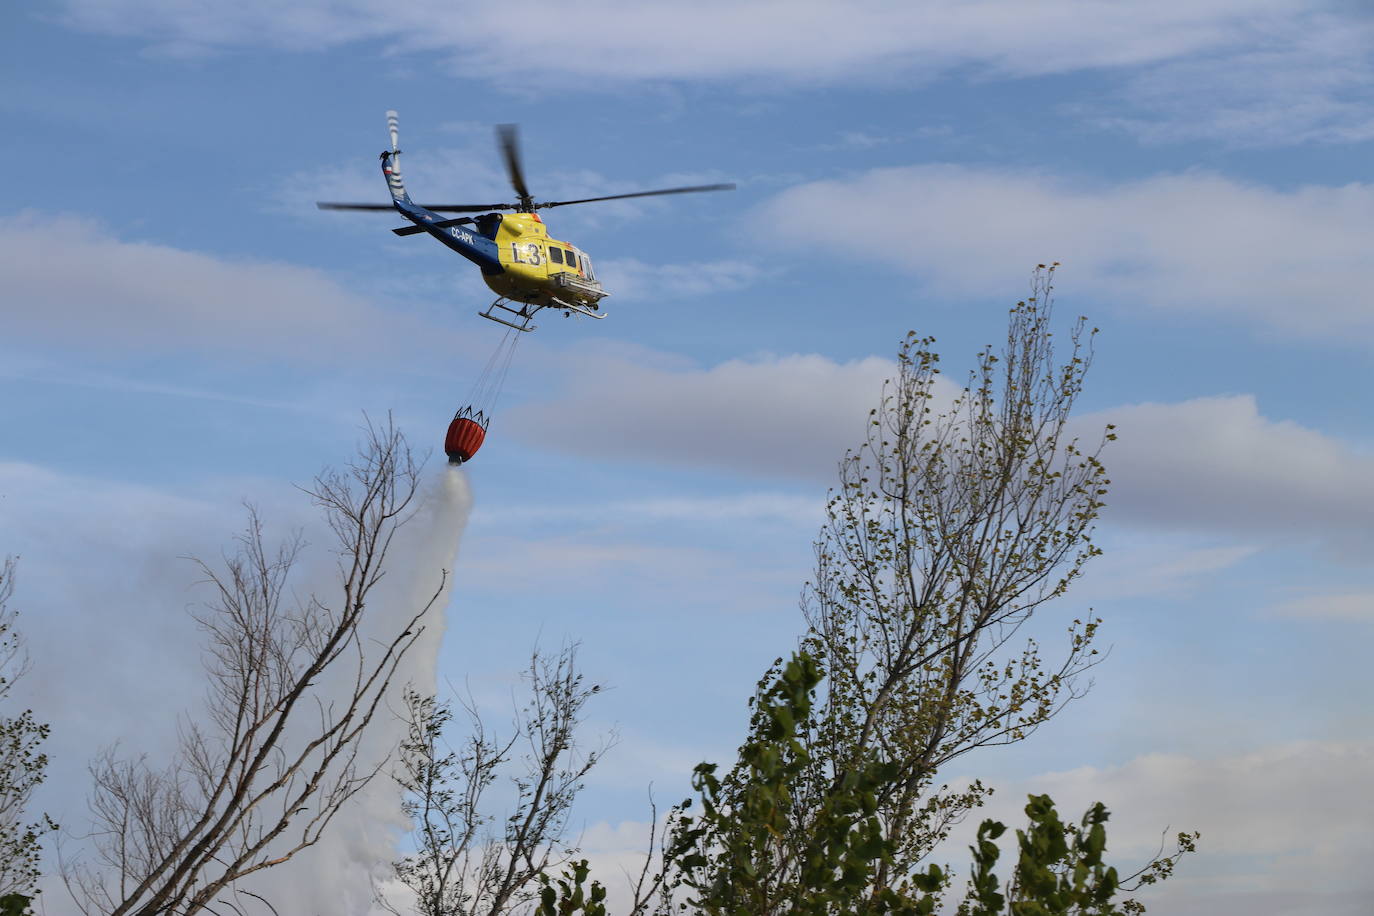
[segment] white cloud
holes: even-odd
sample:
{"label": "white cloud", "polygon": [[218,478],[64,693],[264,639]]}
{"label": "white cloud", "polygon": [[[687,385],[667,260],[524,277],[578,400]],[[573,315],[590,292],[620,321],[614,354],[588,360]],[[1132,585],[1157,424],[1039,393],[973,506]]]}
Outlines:
{"label": "white cloud", "polygon": [[1297,912],[1335,916],[1363,912],[1374,884],[1364,864],[1374,852],[1374,836],[1367,827],[1374,819],[1374,795],[1361,790],[1374,764],[1374,743],[1301,743],[1272,746],[1228,757],[1204,759],[1152,753],[1119,766],[1040,774],[1000,787],[986,810],[969,819],[936,859],[966,866],[968,841],[983,817],[993,817],[1012,827],[1024,825],[1023,807],[1027,793],[1050,794],[1064,818],[1077,817],[1095,801],[1103,801],[1112,814],[1108,827],[1108,862],[1137,867],[1157,850],[1163,830],[1200,830],[1199,852],[1184,859],[1173,879],[1139,897],[1153,912],[1192,916],[1242,912],[1256,916],[1275,916]]}
{"label": "white cloud", "polygon": [[[832,484],[840,457],[861,442],[869,410],[877,404],[883,380],[895,374],[895,364],[876,357],[841,364],[818,355],[766,356],[703,367],[658,365],[650,355],[629,358],[598,354],[568,360],[566,390],[600,392],[597,398],[571,397],[511,409],[505,423],[515,436],[545,448],[617,461],[638,460],[756,476],[786,476]],[[1289,537],[1363,537],[1374,530],[1374,455],[1297,422],[1267,418],[1252,395],[1201,397],[1178,403],[1125,405],[1077,417],[1073,428],[1084,441],[1096,441],[1106,423],[1117,424],[1118,440],[1108,445],[1103,457],[1112,481],[1107,520],[1267,539]],[[1176,546],[1147,562],[1157,587],[1241,561],[1258,544],[1195,544],[1179,556]]]}
{"label": "white cloud", "polygon": [[[1123,83],[1106,86],[1111,102],[1083,106],[1090,120],[1160,139],[1219,136],[1227,142],[1354,141],[1374,130],[1374,108],[1362,94],[1371,72],[1368,15],[1336,0],[1164,0],[1146,5],[1093,0],[981,0],[975,4],[958,0],[864,0],[843,4],[825,0],[708,0],[688,5],[643,4],[625,0],[594,0],[580,5],[571,25],[564,6],[550,0],[529,0],[515,17],[499,6],[426,0],[384,7],[358,0],[303,0],[286,7],[263,0],[205,6],[170,0],[63,0],[60,19],[73,28],[139,39],[155,54],[189,56],[242,47],[311,51],[367,41],[385,42],[390,55],[419,51],[447,55],[464,74],[499,73],[502,87],[535,87],[553,77],[588,84],[651,80],[724,82],[768,91],[787,86],[904,84],[950,75],[974,79],[1011,78],[1105,70],[1123,73]],[[505,66],[516,55],[522,67]]]}
{"label": "white cloud", "polygon": [[645,299],[656,301],[687,298],[700,298],[745,288],[759,281],[765,274],[757,266],[743,261],[731,260],[686,264],[645,263],[635,259],[610,259],[595,266],[601,282],[614,294],[614,301]]}
{"label": "white cloud", "polygon": [[1281,604],[1273,609],[1276,614],[1289,617],[1374,622],[1374,591],[1353,591],[1349,592],[1330,592],[1310,595]]}
{"label": "white cloud", "polygon": [[643,500],[626,507],[628,511],[641,513],[648,517],[661,520],[701,522],[714,524],[756,521],[811,526],[821,522],[821,506],[818,500],[789,494],[773,493],[749,493],[743,495],[713,499],[672,498]]}
{"label": "white cloud", "polygon": [[699,544],[675,544],[665,538],[649,544],[624,532],[590,528],[565,535],[534,537],[486,536],[472,544],[462,559],[456,576],[463,592],[488,590],[501,595],[560,595],[562,600],[583,602],[596,606],[631,605],[665,618],[681,615],[687,609],[713,608],[713,612],[766,613],[793,603],[798,585],[806,575],[803,555],[781,560]]}
{"label": "white cloud", "polygon": [[1200,583],[1215,579],[1217,575],[1254,555],[1259,549],[1249,545],[1193,546],[1170,540],[1161,543],[1131,544],[1106,549],[1105,554],[1088,565],[1082,579],[1072,587],[1074,600],[1091,604],[1149,595],[1178,598]]}
{"label": "white cloud", "polygon": [[1374,137],[1374,103],[1367,91],[1374,74],[1374,21],[1340,16],[1314,3],[1279,30],[1262,23],[1246,31],[1247,42],[1239,42],[1227,52],[1165,62],[1130,77],[1121,99],[1114,99],[1110,112],[1105,105],[1085,105],[1081,112],[1107,126],[1125,129],[1152,143],[1200,139],[1233,146],[1363,142]]}
{"label": "white cloud", "polygon": [[736,495],[717,497],[668,497],[558,506],[534,505],[506,505],[474,513],[474,520],[483,524],[547,525],[551,521],[579,521],[601,523],[614,520],[619,523],[652,522],[679,522],[691,524],[747,523],[817,526],[823,518],[820,499],[779,492],[750,492]]}
{"label": "white cloud", "polygon": [[0,283],[7,297],[7,331],[12,339],[23,334],[65,345],[103,346],[117,342],[125,350],[174,348],[202,352],[249,351],[323,362],[334,362],[340,349],[352,353],[365,346],[372,350],[387,337],[379,333],[382,314],[319,271],[279,262],[225,259],[162,245],[119,239],[89,220],[28,214],[0,219]]}
{"label": "white cloud", "polygon": [[1109,409],[1081,418],[1082,429],[1095,429],[1108,422],[1117,424],[1119,439],[1109,447],[1104,458],[1112,481],[1108,518],[1244,534],[1365,536],[1374,529],[1374,456],[1354,449],[1339,440],[1288,420],[1272,420],[1262,415],[1252,395],[1199,398],[1175,404],[1146,404]]}
{"label": "white cloud", "polygon": [[174,53],[240,46],[310,50],[370,39],[397,41],[405,49],[432,49],[464,55],[470,72],[481,72],[520,53],[526,74],[553,71],[591,78],[701,78],[734,81],[750,77],[804,83],[828,83],[904,73],[930,73],[967,66],[998,75],[1057,73],[1087,68],[1137,65],[1233,44],[1240,35],[1288,24],[1315,4],[1304,0],[1208,0],[1200,3],[1166,2],[1145,7],[1077,0],[1025,4],[1016,0],[987,0],[974,4],[943,0],[903,3],[880,0],[841,5],[821,0],[708,0],[688,6],[645,5],[622,0],[594,0],[579,7],[571,42],[564,7],[546,0],[532,0],[517,18],[496,7],[429,0],[383,8],[357,0],[317,0],[283,7],[259,0],[208,9],[171,0],[66,0],[64,20],[73,27],[139,38]]}
{"label": "white cloud", "polygon": [[[915,272],[937,296],[1000,296],[1023,285],[1026,271],[1036,263],[1060,260],[1077,293],[1095,295],[1125,307],[1145,307],[1168,313],[1216,314],[1306,337],[1374,342],[1374,295],[1368,283],[1368,239],[1374,236],[1374,185],[1310,186],[1278,191],[1203,173],[1165,175],[1111,186],[1035,173],[940,165],[873,170],[851,179],[816,182],[788,190],[764,207],[760,216],[796,246],[811,245],[822,232],[837,252]],[[834,216],[856,200],[882,200],[887,211],[904,214],[901,233],[889,244],[873,245],[872,231],[833,233]]]}
{"label": "white cloud", "polygon": [[874,357],[841,364],[817,355],[791,355],[732,360],[707,369],[651,366],[624,360],[599,358],[580,361],[568,370],[577,381],[568,390],[597,392],[597,397],[578,396],[512,409],[505,422],[514,433],[529,442],[578,454],[652,460],[698,468],[724,469],[768,476],[779,474],[830,481],[845,449],[860,444],[869,410],[877,403],[883,380],[894,373],[894,363]]}
{"label": "white cloud", "polygon": [[635,543],[572,535],[538,539],[520,539],[489,536],[464,559],[463,582],[479,587],[486,586],[544,592],[550,580],[562,582],[567,590],[606,583],[610,574],[618,574],[625,580],[631,578],[662,582],[665,574],[680,579],[717,578],[725,558],[700,549]]}

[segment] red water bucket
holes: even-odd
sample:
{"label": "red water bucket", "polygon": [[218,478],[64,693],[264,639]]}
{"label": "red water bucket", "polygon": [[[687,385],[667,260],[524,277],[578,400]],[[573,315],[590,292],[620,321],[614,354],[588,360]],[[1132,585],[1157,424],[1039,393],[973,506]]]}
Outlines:
{"label": "red water bucket", "polygon": [[444,449],[451,463],[460,465],[473,457],[482,445],[485,437],[487,421],[480,411],[473,414],[470,408],[465,408],[457,413],[449,425],[445,439]]}

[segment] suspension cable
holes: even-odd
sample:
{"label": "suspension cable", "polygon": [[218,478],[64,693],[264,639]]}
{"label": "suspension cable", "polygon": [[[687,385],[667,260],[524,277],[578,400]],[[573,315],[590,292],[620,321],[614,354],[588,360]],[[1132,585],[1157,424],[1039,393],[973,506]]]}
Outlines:
{"label": "suspension cable", "polygon": [[469,406],[490,418],[504,386],[517,347],[522,333],[510,328],[492,352],[485,366],[475,382],[469,397]]}

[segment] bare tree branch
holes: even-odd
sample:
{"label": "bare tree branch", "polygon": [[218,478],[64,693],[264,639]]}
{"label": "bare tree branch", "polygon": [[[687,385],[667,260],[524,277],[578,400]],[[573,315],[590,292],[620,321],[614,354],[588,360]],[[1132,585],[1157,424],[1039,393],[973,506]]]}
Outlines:
{"label": "bare tree branch", "polygon": [[178,754],[160,769],[143,758],[123,759],[112,748],[93,763],[94,860],[64,864],[64,878],[86,914],[196,914],[246,876],[284,862],[319,840],[340,808],[380,772],[385,760],[359,760],[360,745],[404,657],[424,630],[424,620],[443,592],[448,571],[435,571],[434,590],[403,616],[392,632],[370,636],[368,602],[386,570],[386,560],[395,535],[411,516],[420,473],[404,438],[389,420],[383,425],[368,424],[355,460],[343,469],[323,472],[307,492],[322,510],[337,540],[338,595],[296,598],[289,585],[304,545],[298,535],[274,549],[267,545],[258,511],[249,506],[249,522],[233,553],[216,566],[197,561],[214,596],[195,616],[206,636],[207,706],[202,718],[182,722]]}
{"label": "bare tree branch", "polygon": [[[578,850],[565,840],[568,815],[587,774],[614,740],[608,736],[596,749],[582,753],[577,733],[586,702],[602,688],[585,682],[576,665],[576,644],[550,656],[534,650],[526,672],[529,697],[517,711],[511,736],[505,739],[494,736],[471,701],[465,703],[470,733],[458,750],[448,750],[443,737],[453,718],[452,706],[409,690],[406,700],[409,736],[403,747],[397,779],[407,794],[405,812],[415,825],[417,853],[395,864],[398,879],[416,894],[416,910],[423,916],[498,916],[521,908],[537,895],[539,875],[568,861]],[[516,791],[514,810],[502,818],[493,813],[486,801],[487,790],[504,777]],[[523,769],[507,775],[519,757]],[[395,904],[382,900],[383,904],[399,914]]]}

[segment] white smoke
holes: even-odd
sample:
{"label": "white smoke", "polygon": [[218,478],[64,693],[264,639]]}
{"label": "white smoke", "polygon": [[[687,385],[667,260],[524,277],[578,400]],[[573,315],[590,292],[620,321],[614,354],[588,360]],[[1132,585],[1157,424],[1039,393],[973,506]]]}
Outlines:
{"label": "white smoke", "polygon": [[[422,693],[435,693],[438,653],[444,632],[457,552],[473,501],[465,474],[457,467],[447,466],[423,485],[416,514],[398,532],[386,559],[386,573],[368,604],[368,632],[389,639],[402,629],[443,583],[442,591],[425,621],[422,633],[405,657],[392,683],[388,701],[375,715],[360,749],[359,766],[374,765],[391,755],[406,732],[399,714],[403,689],[409,684]],[[322,839],[284,864],[267,870],[240,886],[267,898],[280,916],[363,916],[374,909],[374,887],[389,878],[390,865],[397,857],[397,839],[409,827],[401,813],[401,794],[387,766],[336,815]],[[235,901],[245,913],[269,915],[262,904],[241,894]]]}

